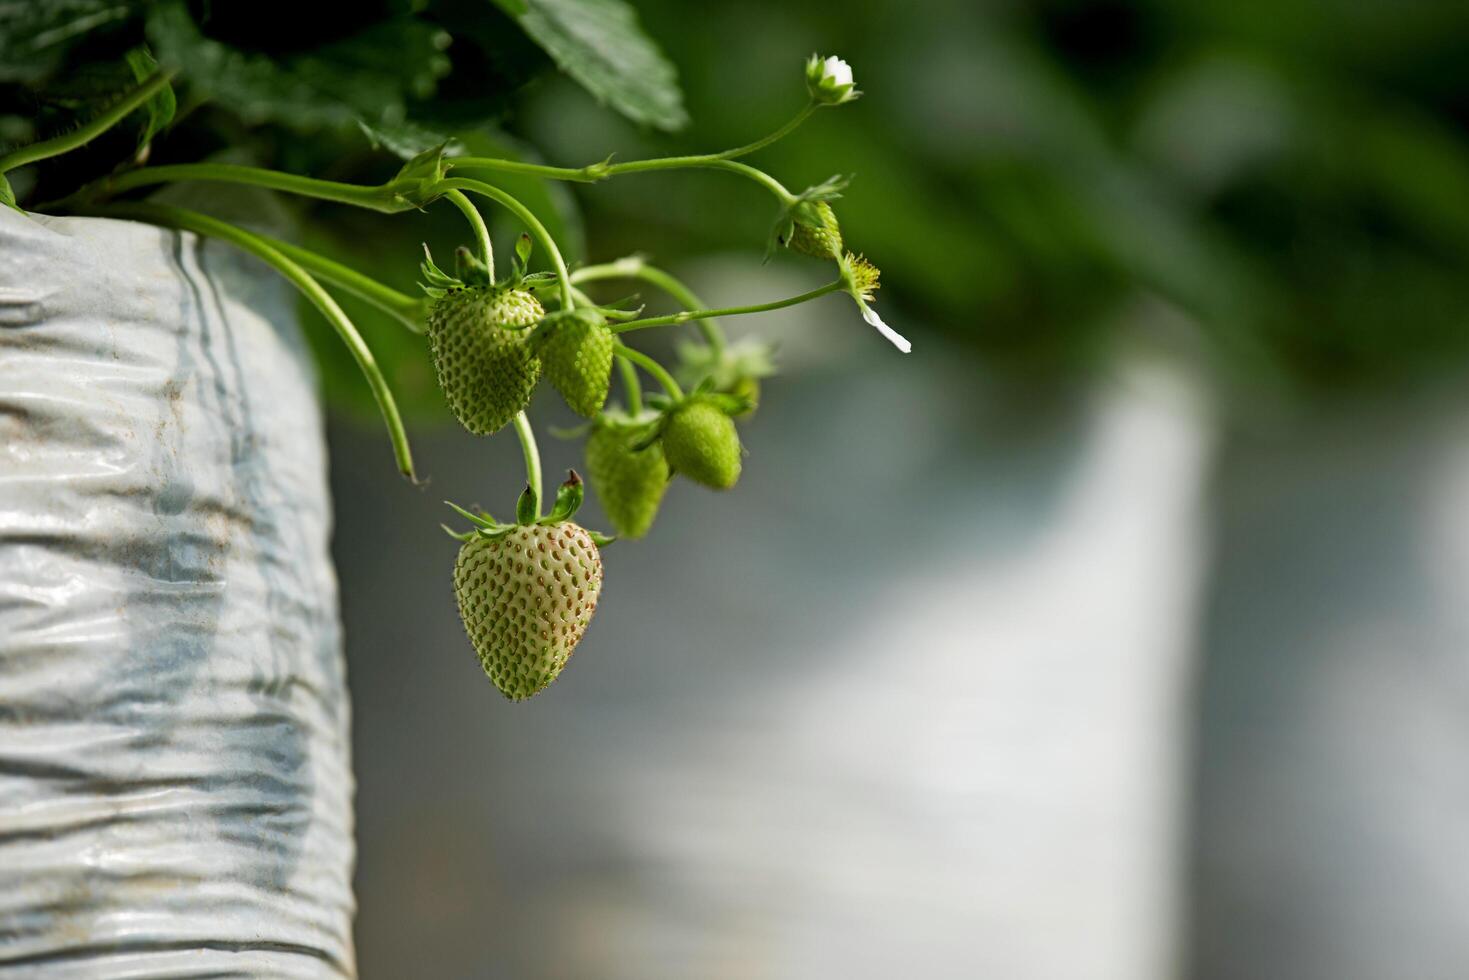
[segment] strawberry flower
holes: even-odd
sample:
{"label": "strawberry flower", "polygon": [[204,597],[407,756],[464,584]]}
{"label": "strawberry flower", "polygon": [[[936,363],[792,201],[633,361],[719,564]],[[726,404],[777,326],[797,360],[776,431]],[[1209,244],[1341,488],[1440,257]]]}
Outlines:
{"label": "strawberry flower", "polygon": [[863,257],[847,252],[840,261],[841,274],[846,290],[857,304],[864,320],[903,353],[911,353],[912,346],[909,341],[886,324],[871,304],[879,284],[880,273],[877,267]]}

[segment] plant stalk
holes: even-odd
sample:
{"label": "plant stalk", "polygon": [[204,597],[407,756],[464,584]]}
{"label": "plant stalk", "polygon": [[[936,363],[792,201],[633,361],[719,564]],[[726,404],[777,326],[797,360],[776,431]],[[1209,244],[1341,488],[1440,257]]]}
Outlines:
{"label": "plant stalk", "polygon": [[100,115],[72,132],[16,149],[0,157],[0,175],[24,165],[64,154],[79,148],[104,133],[141,106],[171,82],[172,73],[160,71],[153,74],[125,97]]}
{"label": "plant stalk", "polygon": [[482,181],[464,178],[448,178],[437,184],[438,189],[446,191],[461,190],[487,197],[506,207],[524,224],[549,255],[560,287],[561,302],[564,309],[571,310],[575,305],[571,281],[564,260],[554,239],[533,212],[509,193]]}
{"label": "plant stalk", "polygon": [[616,334],[653,327],[685,323],[691,320],[765,312],[801,304],[844,288],[844,283],[840,279],[796,296],[760,304],[714,309],[688,310],[671,315],[634,320],[610,325],[610,329]]}
{"label": "plant stalk", "polygon": [[489,279],[493,282],[495,278],[494,267],[493,245],[486,225],[480,212],[461,190],[450,190],[445,195],[464,215],[472,227],[480,253],[480,258],[488,270]]}
{"label": "plant stalk", "polygon": [[531,489],[535,504],[535,511],[538,519],[542,514],[542,503],[543,499],[541,462],[535,438],[526,413],[522,410],[514,417],[514,426],[523,450],[528,487]]}
{"label": "plant stalk", "polygon": [[614,345],[614,353],[640,366],[658,381],[670,397],[677,401],[683,399],[684,394],[677,382],[665,368],[651,357],[619,342]]}
{"label": "plant stalk", "polygon": [[200,213],[162,204],[138,203],[112,206],[105,213],[219,238],[255,255],[273,267],[302,292],[325,317],[351,352],[369,385],[388,429],[399,471],[411,480],[415,480],[411,453],[403,423],[388,385],[371,352],[350,320],[327,291],[298,264],[262,237]]}

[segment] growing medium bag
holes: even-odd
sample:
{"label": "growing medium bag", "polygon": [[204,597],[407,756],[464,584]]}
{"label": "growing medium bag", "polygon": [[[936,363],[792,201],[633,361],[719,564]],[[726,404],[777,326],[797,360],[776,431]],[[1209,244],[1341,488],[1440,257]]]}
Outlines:
{"label": "growing medium bag", "polygon": [[355,975],[350,933],[353,848],[347,707],[335,580],[328,553],[329,519],[322,426],[312,378],[283,286],[226,247],[131,222],[26,215],[0,206],[0,975],[59,977],[339,977]]}

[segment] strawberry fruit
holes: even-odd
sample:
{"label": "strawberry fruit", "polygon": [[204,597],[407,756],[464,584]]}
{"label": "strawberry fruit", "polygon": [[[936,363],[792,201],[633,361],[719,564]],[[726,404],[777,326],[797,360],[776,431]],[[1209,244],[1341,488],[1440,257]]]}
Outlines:
{"label": "strawberry fruit", "polygon": [[843,253],[843,241],[839,225],[833,209],[826,200],[812,202],[808,207],[815,220],[799,215],[795,217],[789,234],[782,243],[792,250],[815,257],[829,259],[839,259]]}
{"label": "strawberry fruit", "polygon": [[565,667],[595,611],[603,577],[600,553],[590,534],[577,524],[567,522],[553,525],[517,526],[494,538],[475,536],[462,545],[455,567],[454,584],[461,619],[484,670],[498,690],[511,700],[524,700],[545,689]]}
{"label": "strawberry fruit", "polygon": [[448,289],[433,303],[426,320],[437,378],[453,414],[469,432],[482,435],[497,432],[529,403],[543,366],[531,348],[531,328],[545,316],[540,303],[528,291],[502,286],[464,286]]}
{"label": "strawberry fruit", "polygon": [[742,469],[742,450],[734,423],[724,402],[729,396],[696,393],[670,409],[663,424],[661,438],[665,456],[671,470],[692,480],[715,489],[728,489],[736,484]]}
{"label": "strawberry fruit", "polygon": [[615,418],[604,415],[588,437],[585,450],[589,478],[607,516],[621,537],[638,538],[646,534],[654,521],[670,477],[669,467],[660,444],[656,442],[639,448],[645,440],[648,428],[629,419]]}
{"label": "strawberry fruit", "polygon": [[603,577],[599,547],[612,540],[570,521],[585,498],[581,478],[573,470],[558,491],[551,514],[538,516],[537,496],[528,485],[517,506],[517,524],[499,524],[487,515],[478,515],[449,504],[475,527],[462,535],[445,528],[461,545],[454,571],[454,588],[461,619],[486,675],[509,700],[524,700],[545,689],[562,671],[584,634],[597,605]]}
{"label": "strawberry fruit", "polygon": [[544,367],[545,375],[574,411],[591,419],[600,412],[607,399],[613,360],[614,337],[603,316],[591,309],[578,309],[548,320],[536,331],[534,348]]}

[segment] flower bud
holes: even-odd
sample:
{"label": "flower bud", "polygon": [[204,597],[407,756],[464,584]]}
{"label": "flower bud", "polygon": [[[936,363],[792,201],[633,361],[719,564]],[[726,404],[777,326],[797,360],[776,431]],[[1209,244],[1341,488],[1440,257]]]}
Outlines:
{"label": "flower bud", "polygon": [[833,55],[823,59],[818,55],[813,54],[806,64],[806,78],[808,90],[813,100],[821,105],[839,105],[857,98],[861,94],[855,89],[851,67],[843,60]]}

